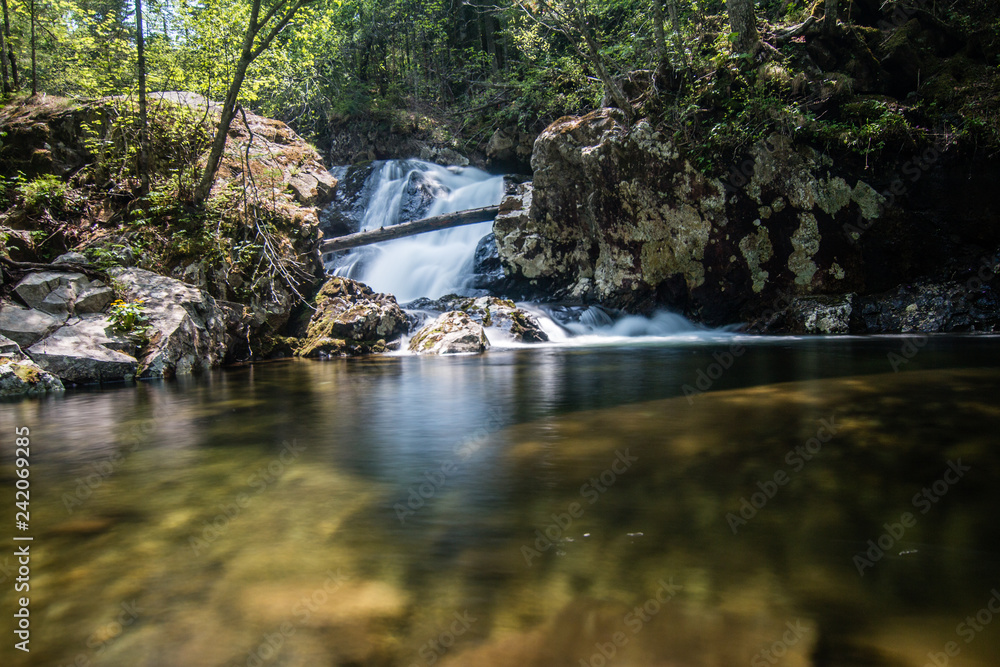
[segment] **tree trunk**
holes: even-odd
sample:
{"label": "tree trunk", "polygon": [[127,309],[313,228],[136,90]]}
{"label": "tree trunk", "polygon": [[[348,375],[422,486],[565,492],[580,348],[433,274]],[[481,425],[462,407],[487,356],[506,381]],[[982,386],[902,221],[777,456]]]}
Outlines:
{"label": "tree trunk", "polygon": [[598,75],[615,104],[626,114],[627,118],[631,121],[633,114],[633,109],[621,88],[610,75],[605,66],[597,44],[590,32],[585,19],[575,3],[570,3],[571,16],[577,30],[583,37],[589,59],[597,71]]}
{"label": "tree trunk", "polygon": [[684,45],[683,36],[680,21],[677,0],[667,0],[668,12],[673,31],[673,36],[676,47],[683,63],[687,66],[687,54]]}
{"label": "tree trunk", "polygon": [[135,0],[136,23],[137,31],[136,36],[138,65],[139,111],[140,125],[139,129],[140,135],[139,140],[140,144],[138,168],[141,181],[141,194],[146,195],[149,190],[148,145],[148,133],[146,87],[146,70],[142,14],[142,0]]}
{"label": "tree trunk", "polygon": [[4,34],[4,40],[6,44],[6,50],[0,53],[0,58],[4,58],[10,65],[11,81],[14,91],[20,88],[16,59],[11,41],[9,13],[7,0],[0,0],[0,6],[2,6],[3,18],[3,25],[2,30]]}
{"label": "tree trunk", "polygon": [[8,71],[6,53],[7,53],[6,40],[4,33],[4,29],[0,28],[0,77],[3,77],[0,81],[0,92],[5,95],[11,92],[8,75]]}
{"label": "tree trunk", "polygon": [[[261,0],[253,0],[248,26],[244,38],[241,54],[221,110],[219,123],[202,176],[195,190],[193,199],[195,204],[201,204],[209,197],[224,152],[230,126],[236,112],[240,90],[250,64],[267,48],[276,36],[280,33],[301,7],[314,0],[278,0],[267,11],[263,19],[258,22],[261,8]],[[270,24],[270,28],[265,37],[257,41],[258,36]]]}
{"label": "tree trunk", "polygon": [[35,34],[36,10],[35,0],[31,0],[30,5],[30,41],[32,77],[32,98],[37,94],[37,80],[36,57],[36,38]]}
{"label": "tree trunk", "polygon": [[745,54],[752,54],[756,52],[760,40],[756,25],[753,0],[727,0],[727,8],[732,32],[737,35],[734,46],[736,53]]}
{"label": "tree trunk", "polygon": [[654,35],[654,43],[658,59],[664,59],[666,56],[666,51],[664,31],[664,18],[662,6],[662,0],[653,0],[653,13]]}
{"label": "tree trunk", "polygon": [[202,177],[194,193],[194,198],[196,203],[204,202],[210,194],[224,151],[230,125],[236,113],[236,108],[239,91],[251,61],[248,52],[244,51],[238,63],[224,103],[222,109],[219,124]]}
{"label": "tree trunk", "polygon": [[832,34],[835,30],[838,19],[838,0],[826,0],[825,5],[825,9],[823,30],[824,34],[828,35]]}

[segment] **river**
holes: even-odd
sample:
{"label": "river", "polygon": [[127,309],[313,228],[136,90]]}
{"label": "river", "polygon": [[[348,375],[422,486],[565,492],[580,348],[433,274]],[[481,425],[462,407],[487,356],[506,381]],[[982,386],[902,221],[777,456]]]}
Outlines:
{"label": "river", "polygon": [[[1000,346],[989,337],[765,339],[496,350],[479,357],[428,358],[401,356],[326,361],[283,361],[223,370],[198,378],[89,391],[0,405],[5,443],[0,476],[11,490],[14,479],[13,426],[32,428],[31,654],[15,651],[10,633],[0,647],[3,665],[211,666],[262,665],[820,665],[922,666],[937,657],[961,665],[995,665],[1000,635],[991,607],[1000,610],[998,530]],[[12,612],[12,555],[1,556],[6,619]]]}

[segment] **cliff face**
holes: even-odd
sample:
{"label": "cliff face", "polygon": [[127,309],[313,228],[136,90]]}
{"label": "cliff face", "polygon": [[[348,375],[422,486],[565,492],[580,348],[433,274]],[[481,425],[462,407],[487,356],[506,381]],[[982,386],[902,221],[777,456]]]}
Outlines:
{"label": "cliff face", "polygon": [[[875,173],[838,163],[820,151],[777,134],[757,143],[723,180],[702,173],[646,119],[629,126],[620,110],[602,109],[585,116],[559,119],[537,139],[532,158],[534,186],[508,198],[495,225],[497,244],[507,274],[519,280],[527,293],[600,303],[630,311],[648,311],[659,306],[673,307],[706,324],[752,322],[766,330],[831,332],[908,330],[896,309],[947,309],[956,304],[968,316],[913,319],[912,329],[993,330],[1000,322],[995,306],[996,251],[1000,243],[990,184],[1000,173],[996,163],[977,163],[946,142],[926,146]],[[975,272],[985,272],[960,295],[935,304],[901,298],[897,289],[919,278],[941,286],[971,278]]]}

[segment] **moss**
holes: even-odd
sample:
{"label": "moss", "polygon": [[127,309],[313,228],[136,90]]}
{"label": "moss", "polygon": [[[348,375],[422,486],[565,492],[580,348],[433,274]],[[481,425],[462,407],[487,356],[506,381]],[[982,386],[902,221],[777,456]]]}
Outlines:
{"label": "moss", "polygon": [[13,364],[13,370],[14,374],[25,383],[33,385],[36,384],[42,380],[42,375],[39,369],[31,365],[23,364]]}

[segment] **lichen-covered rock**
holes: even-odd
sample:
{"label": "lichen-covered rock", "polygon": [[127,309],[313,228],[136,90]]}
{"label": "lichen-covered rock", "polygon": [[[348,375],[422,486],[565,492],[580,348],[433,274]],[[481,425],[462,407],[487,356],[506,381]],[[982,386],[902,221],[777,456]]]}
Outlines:
{"label": "lichen-covered rock", "polygon": [[865,296],[858,305],[856,333],[879,333],[996,332],[1000,331],[1000,293],[992,286],[974,278],[966,281],[947,281],[937,282],[926,280],[900,286],[887,292]]}
{"label": "lichen-covered rock", "polygon": [[14,361],[8,359],[0,358],[0,397],[6,398],[20,396],[32,396],[44,394],[61,392],[65,390],[64,386],[58,377],[46,371],[33,362],[27,359]]}
{"label": "lichen-covered rock", "polygon": [[[975,174],[976,183],[962,183],[944,174],[908,176],[922,180],[919,189],[900,182],[898,171],[887,175],[836,162],[816,149],[777,134],[757,143],[723,178],[716,178],[695,168],[672,141],[646,119],[630,124],[619,109],[602,109],[584,116],[559,118],[536,139],[532,159],[534,182],[505,197],[493,228],[506,280],[516,287],[506,291],[521,297],[593,302],[631,312],[648,312],[665,305],[707,324],[756,321],[798,297],[868,294],[898,285],[1000,242],[1000,229],[990,223],[986,181],[994,175],[987,169]],[[962,196],[974,203],[969,218],[953,214]],[[835,324],[818,315],[816,326],[844,330],[840,315]],[[942,152],[930,147],[928,154],[943,165]],[[797,313],[785,319],[806,326]]]}
{"label": "lichen-covered rock", "polygon": [[334,277],[324,284],[316,297],[316,311],[309,322],[306,337],[299,350],[300,356],[340,356],[384,352],[388,345],[400,338],[408,330],[408,319],[393,296],[374,292],[366,285],[348,278]]}
{"label": "lichen-covered rock", "polygon": [[794,299],[785,312],[786,322],[781,330],[796,334],[821,334],[825,335],[849,333],[854,295],[801,297]]}
{"label": "lichen-covered rock", "polygon": [[482,353],[490,347],[484,328],[463,311],[452,311],[443,314],[422,328],[411,338],[408,349],[417,354],[434,354],[438,355],[459,354],[473,354]]}
{"label": "lichen-covered rock", "polygon": [[112,270],[112,275],[122,284],[130,299],[143,302],[150,327],[148,344],[142,357],[139,372],[139,377],[157,377],[187,374],[216,367],[223,362],[233,342],[233,332],[239,318],[234,305],[218,301],[202,290],[174,279],[136,268]]}

